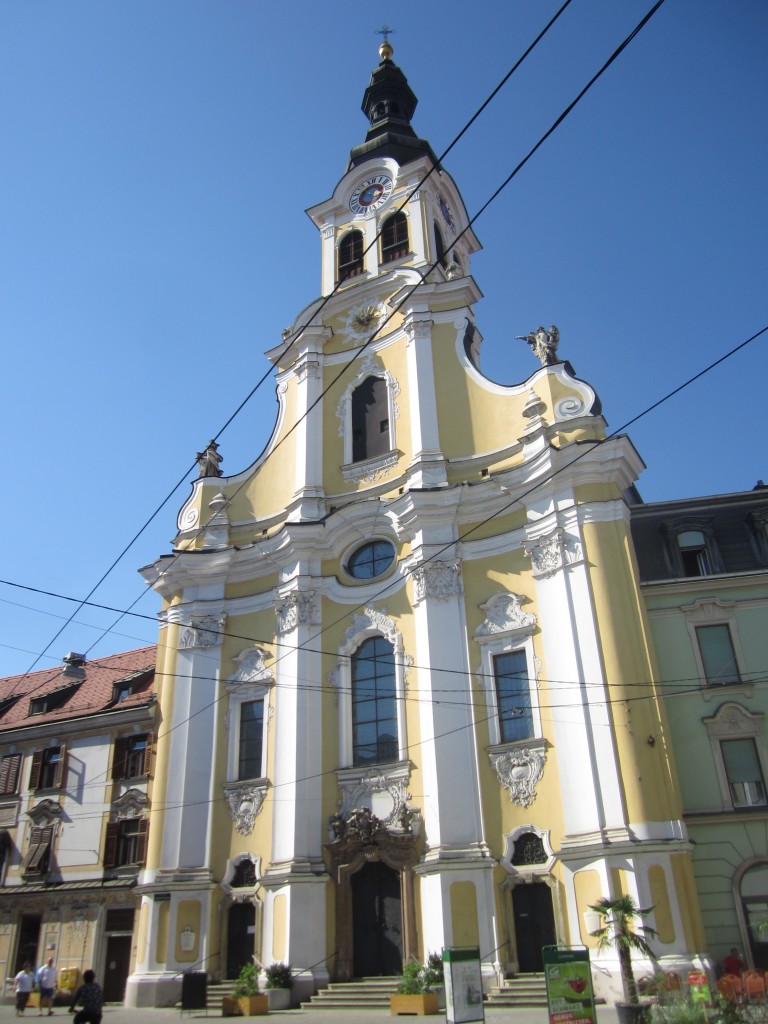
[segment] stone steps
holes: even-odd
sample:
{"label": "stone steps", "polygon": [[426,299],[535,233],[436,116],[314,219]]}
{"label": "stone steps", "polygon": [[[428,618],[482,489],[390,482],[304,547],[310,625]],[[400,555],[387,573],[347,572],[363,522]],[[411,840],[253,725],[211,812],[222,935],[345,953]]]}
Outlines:
{"label": "stone steps", "polygon": [[365,978],[343,983],[335,982],[320,990],[307,1002],[301,1004],[302,1009],[374,1009],[379,1008],[388,1010],[390,997],[395,992],[400,979],[396,977],[376,977],[374,978]]}
{"label": "stone steps", "polygon": [[519,974],[509,979],[505,979],[502,985],[493,987],[485,1000],[488,1006],[526,1007],[545,1007],[547,1003],[545,978],[543,973],[536,974]]}

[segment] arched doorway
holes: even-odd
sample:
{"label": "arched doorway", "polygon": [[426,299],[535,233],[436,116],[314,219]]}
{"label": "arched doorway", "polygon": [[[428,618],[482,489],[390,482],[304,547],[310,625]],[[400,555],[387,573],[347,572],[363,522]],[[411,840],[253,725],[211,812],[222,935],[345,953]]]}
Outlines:
{"label": "arched doorway", "polygon": [[355,977],[396,975],[401,973],[403,949],[402,904],[400,878],[399,873],[380,860],[366,864],[351,877],[352,909],[353,973]]}
{"label": "arched doorway", "polygon": [[235,903],[229,908],[227,924],[227,949],[226,978],[231,979],[237,978],[242,967],[253,962],[253,956],[255,948],[255,923],[256,913],[254,904],[249,901]]}
{"label": "arched doorway", "polygon": [[768,861],[755,864],[744,872],[739,882],[739,893],[753,965],[757,968],[768,968]]}
{"label": "arched doorway", "polygon": [[551,890],[544,881],[514,886],[512,895],[518,966],[520,973],[534,973],[543,971],[542,947],[557,943]]}

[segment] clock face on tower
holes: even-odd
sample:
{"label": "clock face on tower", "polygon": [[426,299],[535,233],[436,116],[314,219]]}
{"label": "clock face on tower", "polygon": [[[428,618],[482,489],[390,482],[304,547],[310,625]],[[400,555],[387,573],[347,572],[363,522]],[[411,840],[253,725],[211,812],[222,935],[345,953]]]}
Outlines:
{"label": "clock face on tower", "polygon": [[379,174],[364,179],[355,189],[349,201],[350,210],[355,214],[362,214],[377,210],[385,204],[392,194],[393,186],[393,180],[387,174]]}

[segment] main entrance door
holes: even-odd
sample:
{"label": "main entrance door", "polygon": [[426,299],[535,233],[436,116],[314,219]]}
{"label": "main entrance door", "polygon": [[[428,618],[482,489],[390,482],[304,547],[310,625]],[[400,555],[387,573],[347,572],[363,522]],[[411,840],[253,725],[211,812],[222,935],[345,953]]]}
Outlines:
{"label": "main entrance door", "polygon": [[367,864],[351,877],[353,912],[352,917],[353,923],[354,977],[396,975],[401,973],[403,944],[402,939],[402,916],[400,874],[382,862],[372,862]]}
{"label": "main entrance door", "polygon": [[543,968],[542,946],[556,944],[556,935],[550,887],[543,883],[516,885],[513,891],[514,920],[517,946],[519,971],[522,973],[541,972]]}
{"label": "main entrance door", "polygon": [[122,1002],[124,998],[127,979],[130,971],[130,965],[132,941],[132,935],[111,935],[107,937],[106,956],[104,975],[103,997],[105,1002]]}
{"label": "main entrance door", "polygon": [[255,948],[255,907],[252,902],[234,903],[230,908],[228,916],[227,943],[227,979],[237,978],[241,969],[244,965],[253,963],[253,956]]}

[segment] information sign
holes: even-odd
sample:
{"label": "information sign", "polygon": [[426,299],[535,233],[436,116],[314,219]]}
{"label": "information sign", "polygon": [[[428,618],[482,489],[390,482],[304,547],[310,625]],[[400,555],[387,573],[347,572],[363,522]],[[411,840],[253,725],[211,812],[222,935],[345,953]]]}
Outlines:
{"label": "information sign", "polygon": [[446,1019],[449,1024],[469,1024],[469,1022],[484,1022],[482,979],[479,948],[450,948],[443,951],[444,977],[446,1004]]}
{"label": "information sign", "polygon": [[582,1024],[593,1024],[596,1020],[589,953],[586,947],[549,946],[542,948],[550,1024],[570,1024],[570,1022],[582,1022]]}

